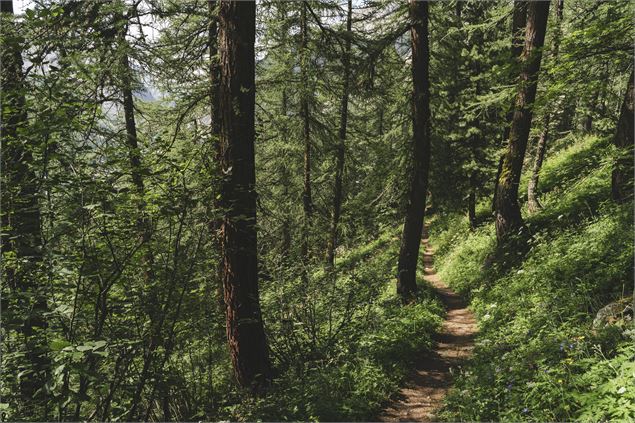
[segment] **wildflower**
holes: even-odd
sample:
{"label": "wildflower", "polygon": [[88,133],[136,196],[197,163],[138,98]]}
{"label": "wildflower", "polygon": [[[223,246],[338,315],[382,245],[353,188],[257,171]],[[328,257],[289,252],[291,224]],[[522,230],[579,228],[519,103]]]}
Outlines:
{"label": "wildflower", "polygon": [[509,392],[511,390],[513,386],[513,382],[509,382],[506,387],[506,388]]}
{"label": "wildflower", "polygon": [[524,409],[523,407],[522,413],[525,414],[529,412],[529,409],[525,407]]}

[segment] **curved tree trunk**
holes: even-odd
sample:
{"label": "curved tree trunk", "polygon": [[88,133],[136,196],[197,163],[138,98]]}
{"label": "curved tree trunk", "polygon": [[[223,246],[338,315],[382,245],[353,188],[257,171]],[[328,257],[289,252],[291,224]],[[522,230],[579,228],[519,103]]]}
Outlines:
{"label": "curved tree trunk", "polygon": [[234,375],[240,385],[256,393],[265,388],[270,377],[270,362],[259,302],[256,218],[255,166],[255,52],[256,2],[221,0],[219,14],[220,28],[219,39],[221,75],[220,86],[220,101],[221,117],[220,128],[222,184],[221,199],[224,212],[222,227],[223,279],[226,310],[226,329]]}
{"label": "curved tree trunk", "polygon": [[342,191],[345,155],[345,145],[347,129],[350,76],[350,60],[352,28],[352,0],[348,0],[347,19],[347,37],[345,41],[345,48],[342,53],[343,75],[344,80],[340,111],[340,124],[338,136],[337,154],[336,161],[336,170],[333,207],[327,251],[327,264],[333,266],[335,257],[335,249],[337,245],[337,231],[340,217],[343,193]]}
{"label": "curved tree trunk", "polygon": [[518,189],[532,118],[532,109],[536,94],[538,75],[540,67],[548,17],[550,2],[537,1],[529,3],[526,33],[526,40],[522,58],[522,69],[516,99],[514,115],[510,132],[507,150],[504,158],[497,191],[496,202],[496,218],[495,225],[498,240],[501,241],[511,233],[522,227],[523,222],[518,201]]}
{"label": "curved tree trunk", "polygon": [[410,16],[412,23],[411,34],[413,91],[412,104],[413,128],[413,143],[412,147],[413,171],[411,176],[405,220],[401,242],[398,266],[397,292],[405,302],[417,292],[416,277],[416,270],[422,233],[428,181],[428,174],[430,158],[430,131],[429,56],[428,23],[428,2],[422,1],[410,0],[409,6]]}
{"label": "curved tree trunk", "polygon": [[615,145],[619,150],[621,155],[615,163],[612,173],[612,197],[615,201],[621,203],[633,198],[633,168],[634,124],[634,108],[635,98],[634,75],[633,70],[630,75],[621,109],[616,131],[613,141]]}

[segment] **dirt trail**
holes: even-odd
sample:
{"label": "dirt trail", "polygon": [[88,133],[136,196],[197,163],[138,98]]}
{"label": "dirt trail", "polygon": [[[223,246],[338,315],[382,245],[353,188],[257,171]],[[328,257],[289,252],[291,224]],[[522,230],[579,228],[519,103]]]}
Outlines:
{"label": "dirt trail", "polygon": [[465,301],[443,283],[433,268],[434,255],[426,236],[422,241],[425,248],[424,254],[425,280],[432,285],[440,297],[447,310],[447,316],[440,331],[435,338],[437,344],[433,351],[426,353],[415,363],[415,367],[406,384],[401,390],[398,399],[385,409],[379,417],[380,421],[390,422],[399,421],[434,421],[435,413],[443,404],[443,400],[451,385],[451,379],[450,368],[456,368],[459,363],[471,354],[474,345],[473,338],[477,330],[476,320],[472,312],[467,309]]}

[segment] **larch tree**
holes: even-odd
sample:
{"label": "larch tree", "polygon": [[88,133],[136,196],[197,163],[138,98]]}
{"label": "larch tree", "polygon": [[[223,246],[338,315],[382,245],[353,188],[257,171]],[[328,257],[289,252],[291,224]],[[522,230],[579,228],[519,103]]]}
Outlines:
{"label": "larch tree", "polygon": [[140,376],[136,386],[128,416],[132,419],[138,418],[137,411],[142,394],[151,374],[156,351],[159,347],[162,339],[162,328],[164,320],[160,311],[159,292],[155,285],[154,256],[150,243],[152,238],[152,224],[146,209],[144,172],[141,156],[135,113],[135,105],[133,93],[134,85],[133,71],[130,62],[129,52],[130,46],[126,39],[128,28],[128,21],[134,18],[128,15],[133,13],[135,9],[130,9],[127,14],[120,14],[115,23],[118,31],[117,50],[122,52],[119,61],[119,87],[124,117],[127,151],[131,177],[137,198],[137,236],[143,252],[141,260],[143,274],[144,290],[146,296],[143,300],[150,323],[144,349],[143,363]]}
{"label": "larch tree", "polygon": [[226,329],[234,375],[240,385],[257,393],[267,386],[271,371],[267,341],[265,336],[259,300],[256,219],[255,164],[255,57],[256,3],[249,1],[221,1],[219,10],[220,90],[220,133],[222,181],[221,186],[221,204],[224,214],[221,230],[222,236],[223,280],[226,309]]}
{"label": "larch tree", "polygon": [[523,226],[523,222],[518,201],[518,188],[532,120],[532,109],[536,94],[538,79],[547,24],[550,2],[530,2],[528,9],[527,24],[525,34],[525,44],[522,55],[521,62],[522,68],[516,96],[515,109],[509,136],[507,150],[504,157],[496,194],[495,222],[497,238],[500,242],[509,235]]}
{"label": "larch tree", "polygon": [[341,211],[343,192],[342,188],[344,171],[348,114],[348,109],[350,90],[350,76],[352,24],[352,0],[348,0],[346,27],[346,36],[342,53],[343,84],[340,108],[340,124],[338,132],[338,141],[336,149],[336,170],[334,187],[333,208],[330,225],[330,230],[327,249],[327,264],[334,265],[335,255],[335,251],[337,244],[338,227]]}
{"label": "larch tree", "polygon": [[413,296],[417,292],[416,271],[423,228],[423,222],[426,203],[430,157],[430,116],[429,55],[428,24],[429,4],[425,1],[410,0],[409,11],[411,21],[412,77],[413,90],[412,95],[412,113],[413,135],[411,148],[412,156],[412,170],[410,178],[405,220],[401,241],[398,265],[397,291],[404,301]]}
{"label": "larch tree", "polygon": [[[512,35],[510,54],[511,63],[515,64],[519,62],[523,50],[525,35],[525,30],[527,22],[527,0],[514,0],[512,14],[512,27],[511,31]],[[505,115],[505,124],[502,137],[502,143],[505,148],[505,144],[508,140],[514,113],[514,104],[513,103]],[[499,181],[502,170],[505,154],[500,154],[494,187],[494,192],[492,202],[492,210],[496,211],[496,201]],[[512,66],[512,70],[516,70],[516,66]]]}

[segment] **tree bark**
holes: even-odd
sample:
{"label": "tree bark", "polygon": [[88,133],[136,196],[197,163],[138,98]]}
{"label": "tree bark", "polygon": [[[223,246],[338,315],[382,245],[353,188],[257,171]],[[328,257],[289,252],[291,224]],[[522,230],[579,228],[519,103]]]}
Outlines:
{"label": "tree bark", "polygon": [[338,135],[338,141],[336,159],[336,169],[334,193],[333,210],[331,221],[329,239],[327,249],[327,264],[333,267],[335,256],[335,249],[337,245],[337,231],[340,217],[343,193],[342,192],[343,178],[345,158],[345,145],[347,129],[350,77],[350,60],[351,48],[352,26],[352,0],[348,0],[347,16],[346,27],[347,33],[344,50],[342,53],[343,75],[344,80],[340,111],[340,125]]}
{"label": "tree bark", "polygon": [[[2,212],[0,248],[4,261],[10,251],[15,255],[11,263],[3,262],[7,285],[13,291],[11,297],[16,299],[15,306],[5,307],[6,316],[4,321],[8,329],[15,330],[24,337],[24,346],[27,366],[18,369],[25,372],[20,381],[20,395],[25,414],[33,416],[40,412],[40,406],[45,406],[48,397],[43,388],[49,378],[50,363],[46,338],[47,321],[44,315],[48,311],[47,296],[38,280],[38,271],[42,261],[41,217],[38,199],[38,184],[32,152],[33,140],[26,137],[27,117],[23,69],[22,48],[13,19],[13,1],[0,1],[0,28],[5,40],[0,50],[0,60],[2,64],[0,96],[2,100],[1,127],[2,162],[1,167],[3,179],[1,212]],[[46,410],[39,419],[46,420]]]}
{"label": "tree bark", "polygon": [[412,22],[411,33],[412,63],[413,95],[412,102],[413,136],[412,154],[413,164],[406,214],[399,255],[397,289],[398,293],[405,302],[417,292],[416,277],[416,271],[423,226],[428,180],[428,174],[430,159],[430,118],[429,65],[428,14],[428,2],[421,2],[414,0],[410,0],[409,5],[410,18]]}
{"label": "tree bark", "polygon": [[614,145],[618,148],[620,155],[614,165],[612,173],[612,198],[619,203],[625,202],[633,197],[633,167],[634,125],[634,108],[635,98],[634,75],[633,70],[630,75],[620,113],[615,135],[613,139]]}
{"label": "tree bark", "polygon": [[528,14],[525,45],[522,56],[522,69],[516,97],[515,109],[510,132],[507,150],[504,158],[497,191],[496,204],[496,218],[495,222],[497,237],[500,242],[513,232],[522,227],[523,222],[518,201],[518,189],[532,118],[532,109],[536,94],[537,84],[541,61],[550,2],[530,2],[528,9]]}
{"label": "tree bark", "polygon": [[[534,164],[532,171],[532,175],[528,184],[527,194],[528,196],[528,209],[529,213],[534,213],[540,210],[542,207],[537,197],[537,190],[540,172],[546,152],[550,127],[551,117],[551,112],[547,110],[543,118],[542,130],[536,148]],[[554,64],[557,64],[558,60],[564,4],[564,0],[558,0],[556,13],[557,15],[557,22],[556,33],[554,36],[554,45],[553,56]]]}
{"label": "tree bark", "polygon": [[234,375],[240,385],[258,393],[267,386],[270,375],[270,362],[259,302],[257,248],[255,175],[255,56],[256,2],[238,1],[221,0],[220,5],[220,30],[219,34],[221,58],[220,62],[221,70],[220,93],[221,117],[220,127],[222,184],[221,197],[224,214],[222,226],[223,280],[226,309],[226,329]]}
{"label": "tree bark", "polygon": [[[527,0],[514,0],[512,22],[512,40],[510,52],[511,61],[515,63],[519,60],[523,50],[525,34],[524,31],[526,27],[527,19]],[[512,104],[505,117],[505,124],[502,139],[503,146],[508,140],[514,113],[514,104]],[[499,159],[495,181],[492,203],[492,211],[496,211],[496,202],[498,189],[499,179],[503,168],[504,154],[502,154]]]}

